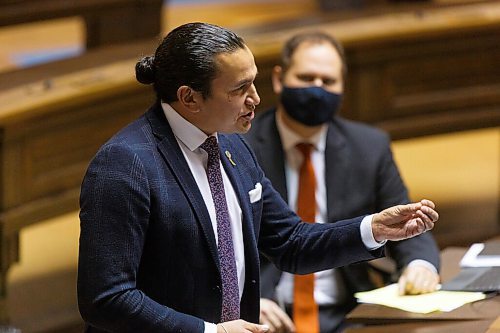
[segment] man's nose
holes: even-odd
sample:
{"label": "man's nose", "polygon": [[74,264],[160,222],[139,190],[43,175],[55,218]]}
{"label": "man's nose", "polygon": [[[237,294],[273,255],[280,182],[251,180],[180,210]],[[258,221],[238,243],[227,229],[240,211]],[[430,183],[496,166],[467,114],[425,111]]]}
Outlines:
{"label": "man's nose", "polygon": [[259,103],[260,105],[260,96],[259,96],[256,88],[254,84],[251,85],[248,97],[251,99],[253,105],[254,104],[256,107]]}
{"label": "man's nose", "polygon": [[313,85],[319,87],[323,87],[324,82],[323,81],[321,78],[315,78],[313,82]]}

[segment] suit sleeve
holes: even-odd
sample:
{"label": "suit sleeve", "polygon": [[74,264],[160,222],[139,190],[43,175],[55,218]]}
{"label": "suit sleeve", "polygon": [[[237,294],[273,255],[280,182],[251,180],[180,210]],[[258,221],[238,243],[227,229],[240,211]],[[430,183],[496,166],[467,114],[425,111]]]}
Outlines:
{"label": "suit sleeve", "polygon": [[139,157],[125,146],[114,145],[104,147],[91,163],[83,182],[80,200],[81,210],[80,214],[81,226],[78,275],[78,301],[80,312],[84,320],[93,326],[107,331],[122,332],[203,332],[204,324],[201,319],[175,311],[156,302],[136,287],[136,279],[149,221],[150,209],[149,184]]}

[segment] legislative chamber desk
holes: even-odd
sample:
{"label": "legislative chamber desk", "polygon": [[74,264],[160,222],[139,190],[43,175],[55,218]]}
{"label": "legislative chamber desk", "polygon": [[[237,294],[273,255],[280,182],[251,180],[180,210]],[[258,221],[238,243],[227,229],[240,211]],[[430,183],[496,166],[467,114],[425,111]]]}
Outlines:
{"label": "legislative chamber desk", "polygon": [[[280,49],[284,40],[304,27],[323,30],[333,33],[345,44],[349,65],[344,114],[348,118],[367,122],[384,128],[396,139],[500,125],[500,2],[482,2],[443,8],[428,8],[423,1],[421,8],[392,15],[382,13],[357,19],[336,21],[334,17],[322,17],[320,21],[284,26],[266,26],[264,30],[243,29],[239,31],[254,52],[259,72],[256,84],[262,100],[259,111],[275,103],[270,81],[271,68],[278,62]],[[45,65],[0,74],[0,322],[8,321],[7,308],[2,305],[7,291],[7,274],[10,266],[19,260],[18,236],[21,229],[48,218],[79,209],[78,200],[81,182],[89,161],[99,147],[120,128],[144,112],[154,99],[151,87],[137,83],[134,76],[134,65],[141,55],[153,53],[158,40],[148,40],[92,50],[79,57]],[[102,4],[115,2],[101,0]]]}
{"label": "legislative chamber desk", "polygon": [[[428,314],[417,314],[379,305],[367,304],[360,304],[346,317],[349,323],[363,325],[359,327],[348,328],[345,333],[397,333],[403,332],[408,333],[441,333],[445,332],[462,333],[485,333],[500,315],[500,294],[483,300],[467,304],[450,312],[439,312]],[[466,248],[452,247],[441,251],[441,281],[447,281],[459,273],[459,261],[466,252]]]}

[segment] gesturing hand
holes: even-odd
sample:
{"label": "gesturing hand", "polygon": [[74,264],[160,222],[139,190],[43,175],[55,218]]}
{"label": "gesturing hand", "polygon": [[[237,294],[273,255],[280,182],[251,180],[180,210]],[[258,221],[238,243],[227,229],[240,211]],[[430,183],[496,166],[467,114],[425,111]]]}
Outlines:
{"label": "gesturing hand", "polygon": [[438,213],[434,210],[435,205],[432,201],[424,199],[419,202],[405,205],[397,205],[384,210],[374,215],[372,221],[372,230],[375,240],[379,242],[386,240],[396,241],[413,237],[433,228],[435,223],[439,217]]}

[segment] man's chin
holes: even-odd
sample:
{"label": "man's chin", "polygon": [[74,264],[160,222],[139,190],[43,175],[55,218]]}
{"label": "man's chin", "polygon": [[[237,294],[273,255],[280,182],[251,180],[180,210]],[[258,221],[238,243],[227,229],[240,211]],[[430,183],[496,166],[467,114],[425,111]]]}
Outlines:
{"label": "man's chin", "polygon": [[247,133],[250,129],[252,125],[251,121],[247,120],[245,120],[242,125],[242,126],[239,127],[240,131],[237,133],[242,134],[243,134]]}
{"label": "man's chin", "polygon": [[248,132],[250,128],[250,126],[246,127],[239,126],[236,128],[216,131],[219,133],[228,134],[244,134]]}
{"label": "man's chin", "polygon": [[218,131],[219,133],[230,134],[243,134],[247,133],[250,129],[252,125],[251,126],[251,121],[247,120],[240,119],[232,128],[222,129]]}

